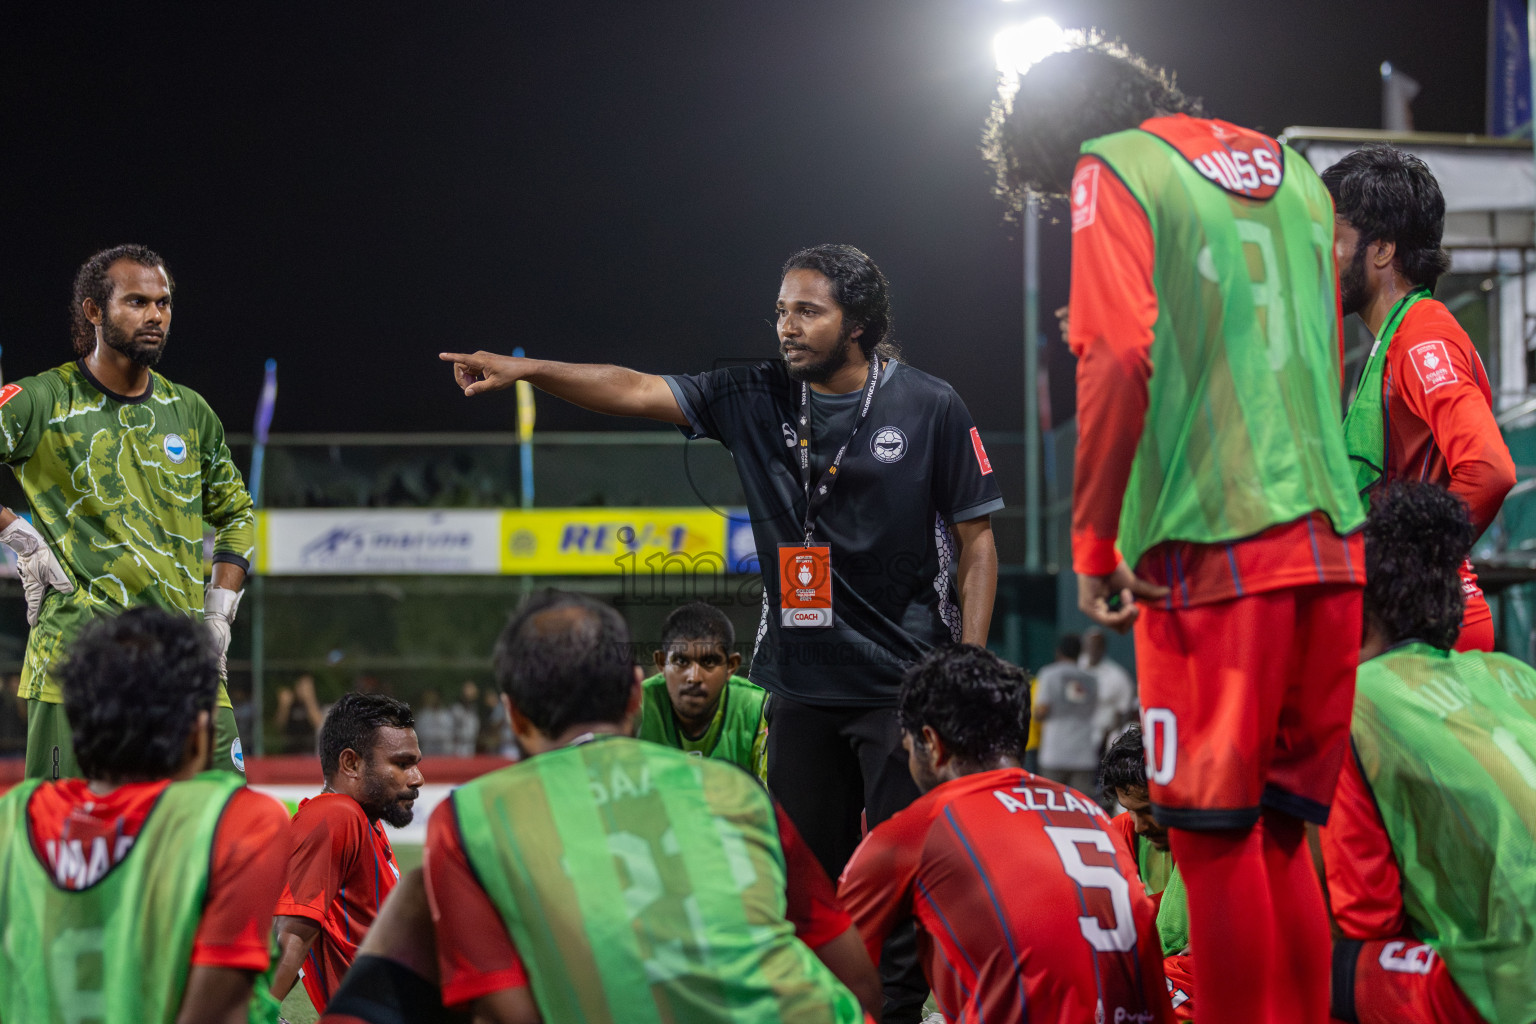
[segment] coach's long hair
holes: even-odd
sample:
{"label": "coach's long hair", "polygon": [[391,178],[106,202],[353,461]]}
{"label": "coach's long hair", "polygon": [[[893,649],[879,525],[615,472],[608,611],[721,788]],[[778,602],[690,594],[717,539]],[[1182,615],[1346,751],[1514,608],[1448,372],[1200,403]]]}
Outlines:
{"label": "coach's long hair", "polygon": [[796,269],[809,269],[819,272],[831,281],[833,297],[843,312],[845,334],[858,327],[863,327],[863,333],[855,340],[867,359],[874,350],[884,359],[900,359],[900,351],[895,339],[888,280],[869,256],[852,245],[827,243],[800,250],[788,258],[781,270],[781,277]]}
{"label": "coach's long hair", "polygon": [[1154,67],[1119,43],[1092,31],[1079,35],[1069,49],[1043,58],[1020,77],[1016,93],[1000,93],[983,132],[982,151],[995,173],[995,190],[1014,213],[1023,209],[1026,193],[1062,197],[1068,192],[1081,145],[1092,138],[1135,127],[1158,114],[1188,113],[1199,117],[1203,112],[1200,101],[1179,91],[1170,72]]}
{"label": "coach's long hair", "polygon": [[161,257],[148,247],[134,244],[123,244],[95,253],[78,270],[74,282],[70,315],[73,347],[77,356],[84,359],[95,348],[96,328],[83,311],[83,302],[89,297],[105,313],[114,287],[107,277],[108,268],[120,260],[127,260],[151,268],[157,267],[164,270],[173,297],[175,288],[174,280]]}
{"label": "coach's long hair", "polygon": [[1432,484],[1398,481],[1375,493],[1364,533],[1366,559],[1365,616],[1381,630],[1389,644],[1415,638],[1447,651],[1454,646],[1459,633],[1466,602],[1458,570],[1475,539],[1468,509],[1463,500]]}
{"label": "coach's long hair", "polygon": [[187,745],[199,711],[213,712],[219,681],[218,658],[206,627],[190,618],[149,607],[136,607],[112,618],[98,619],[88,624],[72,647],[59,675],[75,754],[85,778],[121,783],[169,778],[183,763]]}

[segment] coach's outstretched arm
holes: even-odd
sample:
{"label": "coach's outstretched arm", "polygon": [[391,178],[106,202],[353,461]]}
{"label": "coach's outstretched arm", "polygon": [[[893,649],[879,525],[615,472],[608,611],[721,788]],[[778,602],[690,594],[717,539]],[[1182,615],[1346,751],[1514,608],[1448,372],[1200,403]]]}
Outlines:
{"label": "coach's outstretched arm", "polygon": [[586,409],[610,415],[640,417],[686,426],[687,420],[670,388],[662,377],[612,365],[568,363],[503,355],[480,351],[473,353],[440,353],[440,360],[453,363],[455,380],[467,396],[504,389],[523,379],[543,391]]}

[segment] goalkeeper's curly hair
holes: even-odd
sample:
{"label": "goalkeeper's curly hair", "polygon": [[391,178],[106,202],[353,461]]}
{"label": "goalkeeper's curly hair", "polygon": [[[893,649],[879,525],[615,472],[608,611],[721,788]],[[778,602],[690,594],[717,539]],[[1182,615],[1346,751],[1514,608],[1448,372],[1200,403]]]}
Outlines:
{"label": "goalkeeper's curly hair", "polygon": [[996,175],[996,192],[1014,212],[1023,209],[1026,191],[1063,198],[1068,192],[1081,145],[1090,139],[1137,126],[1147,119],[1165,113],[1203,114],[1202,103],[1178,90],[1171,73],[1151,65],[1119,43],[1093,31],[1080,33],[1069,49],[1046,57],[1026,71],[1013,95],[1002,94],[994,104],[983,133],[982,152]]}
{"label": "goalkeeper's curly hair", "polygon": [[1466,503],[1438,486],[1415,482],[1395,482],[1375,494],[1364,531],[1367,581],[1364,592],[1364,617],[1375,624],[1390,644],[1414,638],[1446,651],[1453,647],[1459,635],[1465,602],[1458,568],[1466,557],[1475,538]]}

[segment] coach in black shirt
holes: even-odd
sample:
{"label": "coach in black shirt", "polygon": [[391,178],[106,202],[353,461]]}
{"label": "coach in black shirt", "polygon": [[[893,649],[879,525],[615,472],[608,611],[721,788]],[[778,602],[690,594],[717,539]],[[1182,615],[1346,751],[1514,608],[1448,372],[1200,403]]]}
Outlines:
{"label": "coach in black shirt", "polygon": [[[823,245],[797,253],[786,263],[776,309],[781,359],[689,376],[657,376],[613,366],[560,363],[485,353],[444,353],[467,396],[503,388],[520,379],[587,409],[675,423],[691,436],[717,439],[731,451],[745,492],[763,574],[765,601],[749,676],[773,694],[768,757],[769,786],[832,877],[837,877],[859,839],[861,810],[871,828],[915,799],[894,709],[902,671],[936,645],[960,641],[985,644],[995,592],[997,562],[989,515],[1004,505],[991,466],[965,404],[947,383],[889,357],[890,310],[887,281],[868,256],[849,245]],[[825,550],[830,566],[830,609],[798,609],[797,600],[817,589],[820,564],[789,565],[781,587],[781,558]]]}

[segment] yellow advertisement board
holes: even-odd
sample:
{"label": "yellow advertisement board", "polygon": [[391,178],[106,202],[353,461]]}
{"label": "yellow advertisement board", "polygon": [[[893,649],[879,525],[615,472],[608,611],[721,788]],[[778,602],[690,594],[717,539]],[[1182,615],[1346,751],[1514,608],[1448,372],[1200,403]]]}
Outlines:
{"label": "yellow advertisement board", "polygon": [[728,548],[728,522],[721,514],[701,508],[601,508],[506,510],[501,512],[501,572],[505,574],[556,575],[601,575],[685,572],[725,573]]}

